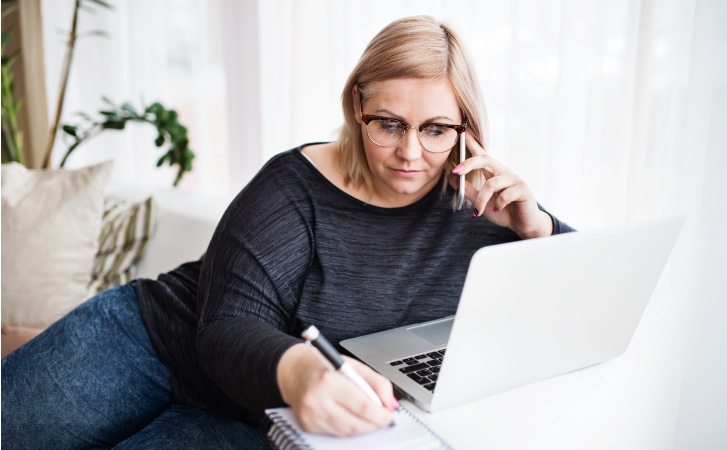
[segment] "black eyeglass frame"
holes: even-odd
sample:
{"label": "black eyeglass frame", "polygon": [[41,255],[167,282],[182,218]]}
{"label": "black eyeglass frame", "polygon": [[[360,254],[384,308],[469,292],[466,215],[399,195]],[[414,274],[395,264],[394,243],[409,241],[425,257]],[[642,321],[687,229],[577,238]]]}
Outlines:
{"label": "black eyeglass frame", "polygon": [[[443,127],[453,129],[460,135],[458,139],[462,138],[461,134],[465,132],[467,127],[466,122],[467,122],[466,115],[463,115],[465,119],[465,123],[461,125],[446,124],[440,123],[428,123],[416,126],[414,125],[410,125],[406,122],[399,119],[382,116],[364,114],[362,110],[363,104],[363,99],[361,93],[359,96],[359,110],[361,119],[366,126],[366,134],[370,141],[376,145],[384,148],[393,147],[399,144],[404,138],[409,130],[413,128],[417,130],[417,136],[422,147],[426,150],[432,153],[445,153],[451,150],[454,146],[446,150],[440,151],[433,151],[427,148],[422,141],[420,133],[422,129],[432,126]],[[368,124],[374,120],[384,120],[400,124],[405,127],[400,139],[395,144],[389,145],[382,145],[373,140],[369,134],[368,129]]]}

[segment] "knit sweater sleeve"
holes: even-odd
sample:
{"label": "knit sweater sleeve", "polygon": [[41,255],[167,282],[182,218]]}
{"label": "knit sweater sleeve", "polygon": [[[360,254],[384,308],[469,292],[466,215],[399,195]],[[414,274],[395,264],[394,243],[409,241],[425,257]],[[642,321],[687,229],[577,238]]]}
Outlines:
{"label": "knit sweater sleeve", "polygon": [[312,221],[312,205],[301,181],[293,168],[282,163],[283,158],[276,158],[267,164],[230,205],[213,236],[203,262],[199,282],[197,313],[198,323],[196,343],[199,360],[203,369],[226,394],[246,410],[260,414],[264,408],[283,405],[276,379],[277,363],[289,347],[300,341],[289,334],[302,285],[312,257],[313,240]]}
{"label": "knit sweater sleeve", "polygon": [[547,213],[550,217],[553,224],[553,228],[552,235],[562,234],[565,233],[577,231],[564,222],[560,221],[557,217],[554,216],[539,203],[538,204],[538,208],[543,211]]}

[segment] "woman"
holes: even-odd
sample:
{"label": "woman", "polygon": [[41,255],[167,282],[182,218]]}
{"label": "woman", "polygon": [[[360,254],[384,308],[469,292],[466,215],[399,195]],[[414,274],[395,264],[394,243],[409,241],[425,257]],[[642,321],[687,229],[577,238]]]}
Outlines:
{"label": "woman", "polygon": [[[93,298],[3,361],[2,410],[3,443],[14,447],[81,448],[96,447],[141,448],[251,448],[264,443],[256,428],[265,408],[290,404],[303,427],[313,432],[350,436],[390,424],[395,403],[390,382],[361,364],[350,361],[380,396],[384,407],[375,405],[350,380],[325,368],[301,342],[300,332],[313,323],[332,341],[454,314],[471,255],[482,246],[570,231],[568,227],[540,209],[528,185],[484,151],[485,113],[474,71],[455,32],[427,17],[413,17],[391,23],[372,40],[343,90],[344,127],[337,142],[303,146],[273,157],[231,204],[222,219],[202,260],[184,265],[154,281],[141,279]],[[453,208],[459,175],[467,175],[466,198],[472,203],[466,212]],[[469,158],[459,165],[458,139],[465,139]]]}

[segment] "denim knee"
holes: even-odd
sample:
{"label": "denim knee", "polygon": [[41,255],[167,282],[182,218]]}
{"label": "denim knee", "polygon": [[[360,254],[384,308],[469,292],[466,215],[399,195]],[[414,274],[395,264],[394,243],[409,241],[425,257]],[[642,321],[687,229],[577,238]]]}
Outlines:
{"label": "denim knee", "polygon": [[2,445],[11,448],[80,448],[113,446],[142,429],[171,404],[172,396],[168,370],[158,359],[141,320],[133,283],[103,292],[79,306],[34,339],[2,360]]}
{"label": "denim knee", "polygon": [[234,450],[238,449],[251,450],[264,450],[270,448],[265,438],[256,425],[249,424],[237,421],[215,413],[184,405],[173,405],[159,416],[143,430],[128,439],[117,446],[115,450],[177,450],[209,448],[220,450]]}

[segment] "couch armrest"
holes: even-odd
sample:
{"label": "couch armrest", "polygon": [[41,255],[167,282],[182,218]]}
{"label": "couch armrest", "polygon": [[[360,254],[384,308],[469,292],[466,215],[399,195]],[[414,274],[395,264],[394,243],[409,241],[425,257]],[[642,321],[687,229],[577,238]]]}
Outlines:
{"label": "couch armrest", "polygon": [[152,196],[156,201],[158,208],[157,219],[152,237],[148,244],[146,253],[136,268],[135,278],[155,278],[160,274],[169,271],[186,262],[199,259],[206,250],[212,235],[223,213],[231,201],[232,197],[217,196],[178,189],[131,185],[124,183],[112,182],[107,190],[107,196],[132,201],[139,201]]}

